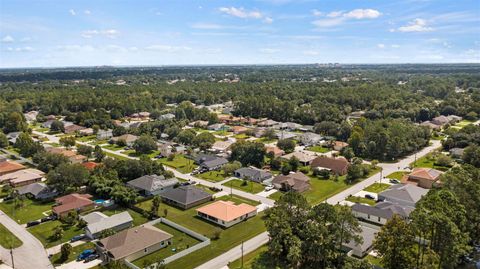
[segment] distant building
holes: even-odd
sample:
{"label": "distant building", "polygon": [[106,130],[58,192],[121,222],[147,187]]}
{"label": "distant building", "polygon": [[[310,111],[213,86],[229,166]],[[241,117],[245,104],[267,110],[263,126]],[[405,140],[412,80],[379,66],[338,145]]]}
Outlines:
{"label": "distant building", "polygon": [[322,141],[323,137],[322,136],[315,133],[309,132],[307,132],[300,136],[300,142],[305,146],[313,146],[318,144]]}
{"label": "distant building", "polygon": [[59,217],[63,217],[67,215],[70,211],[74,211],[81,212],[94,208],[95,204],[91,199],[93,197],[89,194],[82,194],[75,193],[67,195],[55,199],[56,206],[52,207],[52,212]]}
{"label": "distant building", "polygon": [[36,182],[22,187],[18,189],[18,194],[21,195],[31,196],[33,198],[39,200],[45,200],[50,199],[54,197],[58,194],[55,190],[53,190],[48,186],[44,183],[38,182]]}
{"label": "distant building", "polygon": [[26,168],[25,166],[19,163],[12,161],[7,160],[6,158],[1,158],[0,156],[0,176],[2,176],[6,174],[18,171]]}
{"label": "distant building", "polygon": [[441,175],[444,173],[440,171],[432,168],[414,168],[412,172],[410,174],[406,175],[402,178],[402,183],[407,183],[416,185],[419,187],[429,189],[436,185],[440,185],[441,184],[439,180]]}
{"label": "distant building", "polygon": [[390,186],[390,188],[378,194],[378,201],[387,201],[393,203],[414,207],[417,202],[425,195],[427,194],[429,190],[424,188],[418,187],[412,184],[398,184]]}
{"label": "distant building", "polygon": [[285,154],[285,152],[276,146],[266,146],[265,148],[267,153],[272,152],[275,157],[279,157]]}
{"label": "distant building", "polygon": [[120,136],[111,138],[111,142],[112,140],[115,144],[116,143],[121,140],[125,141],[127,146],[132,146],[133,144],[139,137],[135,135],[129,134],[125,134]]}
{"label": "distant building", "polygon": [[216,170],[220,169],[224,165],[228,163],[228,160],[222,157],[214,156],[216,155],[204,154],[199,154],[193,158],[196,164],[200,166],[200,168],[201,168],[208,171]]}
{"label": "distant building", "polygon": [[302,165],[306,166],[310,165],[310,164],[317,156],[305,153],[306,152],[293,152],[289,154],[287,154],[281,157],[282,159],[289,160],[293,158],[294,157],[296,157]]}
{"label": "distant building", "polygon": [[28,185],[37,182],[42,181],[43,177],[44,177],[45,173],[39,170],[30,168],[26,169],[20,170],[0,176],[0,183],[7,183],[11,185],[13,187],[18,187]]}
{"label": "distant building", "polygon": [[100,130],[98,131],[96,136],[97,140],[105,140],[109,139],[113,137],[113,131],[110,129],[106,130]]}

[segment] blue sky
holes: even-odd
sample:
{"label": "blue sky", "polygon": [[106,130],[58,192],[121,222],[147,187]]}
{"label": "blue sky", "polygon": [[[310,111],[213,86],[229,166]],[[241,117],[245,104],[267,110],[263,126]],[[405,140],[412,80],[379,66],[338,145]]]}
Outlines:
{"label": "blue sky", "polygon": [[191,1],[184,0],[170,1],[84,0],[80,1],[64,0],[40,0],[36,1],[14,0],[0,0],[0,67],[37,67],[115,65],[160,65],[215,64],[323,63],[328,62],[351,63],[423,63],[480,62],[480,0],[409,0],[403,1],[311,0]]}

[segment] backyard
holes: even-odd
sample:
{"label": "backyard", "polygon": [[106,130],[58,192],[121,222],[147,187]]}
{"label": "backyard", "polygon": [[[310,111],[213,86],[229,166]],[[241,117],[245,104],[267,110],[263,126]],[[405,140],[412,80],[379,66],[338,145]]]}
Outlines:
{"label": "backyard", "polygon": [[14,200],[7,201],[0,204],[0,210],[1,210],[13,219],[22,224],[27,223],[27,222],[40,219],[46,216],[42,212],[50,211],[53,204],[53,202],[44,203],[28,199],[22,200],[23,205],[20,207],[15,207],[15,203]]}
{"label": "backyard", "polygon": [[168,158],[162,158],[158,160],[163,164],[168,166],[174,168],[180,172],[186,174],[186,173],[190,173],[197,167],[194,163],[194,161],[185,157],[184,155],[178,154],[179,155],[175,155],[174,159],[170,161],[169,162]]}
{"label": "backyard", "polygon": [[312,151],[320,153],[325,153],[331,151],[331,149],[321,146],[317,146],[319,145],[315,146],[314,146],[306,148],[306,150]]}
{"label": "backyard", "polygon": [[23,244],[21,240],[17,238],[14,234],[9,231],[4,225],[0,224],[0,246],[1,246],[6,249],[15,248],[19,247]]}
{"label": "backyard", "polygon": [[436,161],[437,161],[439,155],[429,154],[426,155],[418,159],[414,162],[410,163],[411,168],[412,167],[419,168],[417,167],[424,168],[433,168],[438,170],[445,171],[449,169],[449,167],[442,166],[436,165]]}
{"label": "backyard", "polygon": [[375,183],[365,188],[364,191],[376,193],[379,193],[389,188],[391,185],[383,183]]}
{"label": "backyard", "polygon": [[355,196],[351,196],[346,199],[346,201],[347,201],[355,203],[359,203],[371,205],[372,206],[376,204],[375,200],[370,199],[362,197]]}
{"label": "backyard", "polygon": [[246,181],[238,179],[233,179],[223,184],[222,185],[229,188],[231,187],[239,190],[255,194],[264,190],[264,186],[262,184],[248,180]]}

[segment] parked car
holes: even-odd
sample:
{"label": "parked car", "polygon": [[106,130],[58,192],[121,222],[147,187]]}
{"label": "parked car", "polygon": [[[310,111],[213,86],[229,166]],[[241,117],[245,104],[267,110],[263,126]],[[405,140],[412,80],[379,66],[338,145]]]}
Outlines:
{"label": "parked car", "polygon": [[55,215],[52,215],[45,217],[41,219],[42,224],[44,222],[51,221],[56,219],[56,216]]}
{"label": "parked car", "polygon": [[12,196],[6,196],[8,197],[4,197],[3,200],[4,201],[8,201],[14,199]]}
{"label": "parked car", "polygon": [[271,185],[267,185],[265,188],[265,191],[269,191],[275,188],[274,187],[274,186],[270,184]]}
{"label": "parked car", "polygon": [[87,263],[94,260],[99,258],[101,256],[97,254],[93,254],[91,255],[90,255],[86,258],[84,259],[84,263]]}
{"label": "parked car", "polygon": [[79,234],[81,235],[77,235],[71,238],[70,241],[71,242],[73,243],[74,242],[81,240],[85,238],[85,234]]}
{"label": "parked car", "polygon": [[41,223],[40,221],[29,221],[31,222],[27,222],[26,227],[29,228],[27,227],[32,227],[37,225]]}
{"label": "parked car", "polygon": [[390,183],[394,184],[398,184],[401,182],[399,180],[395,179],[390,179],[390,181],[389,179]]}
{"label": "parked car", "polygon": [[365,198],[373,200],[375,200],[375,197],[369,194],[367,194],[366,193]]}
{"label": "parked car", "polygon": [[82,253],[77,256],[77,261],[85,260],[85,259],[94,254],[95,254],[95,250],[93,249],[87,249],[82,252]]}

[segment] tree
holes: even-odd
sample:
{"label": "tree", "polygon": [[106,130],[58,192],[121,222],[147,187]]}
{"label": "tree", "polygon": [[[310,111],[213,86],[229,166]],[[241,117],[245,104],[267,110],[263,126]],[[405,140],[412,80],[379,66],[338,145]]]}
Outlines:
{"label": "tree", "polygon": [[34,155],[32,159],[34,162],[38,164],[38,169],[48,173],[50,171],[54,169],[60,165],[61,164],[65,164],[70,162],[68,158],[65,156],[61,154],[52,153],[46,152],[39,152]]}
{"label": "tree", "polygon": [[66,243],[61,246],[61,253],[60,260],[62,261],[66,261],[70,255],[72,251],[72,246],[68,243]]}
{"label": "tree", "polygon": [[53,234],[52,236],[54,240],[55,241],[59,240],[63,237],[64,233],[64,232],[61,226],[56,226],[53,230]]}
{"label": "tree", "polygon": [[215,137],[210,133],[206,132],[199,134],[195,137],[193,141],[193,145],[200,148],[203,152],[204,151],[208,149],[211,148],[215,141]]}
{"label": "tree", "polygon": [[113,136],[117,137],[119,136],[123,136],[121,135],[127,134],[127,131],[125,127],[121,126],[115,126],[112,131]]}
{"label": "tree", "polygon": [[101,239],[111,236],[115,234],[115,230],[114,230],[110,228],[111,229],[106,229],[102,231],[101,232],[99,238]]}
{"label": "tree", "polygon": [[15,111],[8,114],[6,121],[5,120],[4,131],[5,133],[16,132],[23,132],[27,131],[28,127],[24,117],[21,113]]}
{"label": "tree", "polygon": [[436,164],[440,166],[449,167],[451,166],[453,161],[451,157],[441,154],[440,155],[436,160]]}
{"label": "tree", "polygon": [[465,162],[474,166],[478,168],[480,168],[480,146],[476,145],[472,145],[465,148],[462,158]]}
{"label": "tree", "polygon": [[0,129],[0,148],[5,148],[9,146],[9,142],[7,137]]}
{"label": "tree", "polygon": [[281,167],[282,163],[280,159],[278,158],[272,158],[270,161],[270,168],[273,170],[279,170]]}
{"label": "tree", "polygon": [[262,143],[245,141],[241,141],[234,143],[231,147],[232,152],[230,158],[233,161],[238,161],[244,166],[248,166],[253,165],[258,167],[262,167],[266,151],[264,146]]}
{"label": "tree", "polygon": [[147,135],[142,135],[134,142],[133,147],[137,153],[144,154],[150,153],[152,151],[157,149],[157,145],[155,141],[151,136]]}
{"label": "tree", "polygon": [[82,155],[89,157],[91,157],[93,150],[94,149],[90,146],[86,145],[78,145],[77,148],[77,152]]}
{"label": "tree", "polygon": [[159,216],[158,215],[158,211],[161,203],[161,199],[160,196],[155,195],[152,201],[152,202],[150,210],[150,216],[155,217]]}
{"label": "tree", "polygon": [[349,162],[353,157],[354,159],[355,155],[351,147],[345,147],[340,151],[342,152],[340,152],[342,156],[344,156]]}
{"label": "tree", "polygon": [[330,170],[326,169],[314,169],[313,171],[313,175],[319,177],[323,179],[328,179],[330,178],[330,174],[331,174]]}
{"label": "tree", "polygon": [[276,134],[274,129],[268,128],[270,129],[266,129],[262,136],[263,137],[267,139],[268,140],[274,140],[276,138]]}
{"label": "tree", "polygon": [[186,130],[182,130],[175,138],[175,140],[179,143],[187,145],[192,145],[194,140],[196,136],[196,132],[194,130],[190,129],[184,129]]}
{"label": "tree", "polygon": [[294,151],[296,145],[294,140],[290,139],[280,139],[282,140],[278,140],[277,145],[279,148],[285,151],[285,153],[290,153]]}
{"label": "tree", "polygon": [[56,168],[48,172],[47,176],[48,183],[54,187],[58,192],[63,193],[69,190],[75,191],[81,186],[86,183],[89,176],[89,172],[85,167],[80,164],[69,164],[65,163],[60,165]]}
{"label": "tree", "polygon": [[95,161],[100,162],[102,162],[105,157],[105,154],[102,149],[99,145],[96,145],[93,152],[93,156],[95,157]]}
{"label": "tree", "polygon": [[63,122],[56,120],[55,120],[51,123],[50,128],[50,130],[53,132],[63,132],[65,131],[64,124]]}
{"label": "tree", "polygon": [[478,119],[478,114],[476,112],[472,111],[468,113],[467,113],[464,118],[467,120],[472,121],[474,121]]}
{"label": "tree", "polygon": [[413,252],[414,244],[414,234],[405,221],[397,215],[394,215],[381,229],[376,236],[372,247],[378,252],[382,265],[386,269],[392,269],[415,268],[415,253]]}
{"label": "tree", "polygon": [[237,161],[233,161],[235,162],[228,163],[224,165],[222,169],[223,169],[225,177],[226,176],[230,176],[234,173],[233,172],[242,167],[242,164],[239,162]]}
{"label": "tree", "polygon": [[59,142],[67,148],[69,148],[75,146],[76,143],[75,138],[74,136],[68,136],[60,138]]}
{"label": "tree", "polygon": [[20,154],[25,157],[30,157],[34,155],[39,152],[43,151],[44,150],[42,145],[38,142],[33,141],[29,134],[22,132],[18,137],[15,143],[15,147],[19,149]]}
{"label": "tree", "polygon": [[290,164],[291,171],[297,171],[300,165],[300,161],[299,160],[296,156],[292,156],[288,162],[289,166]]}

